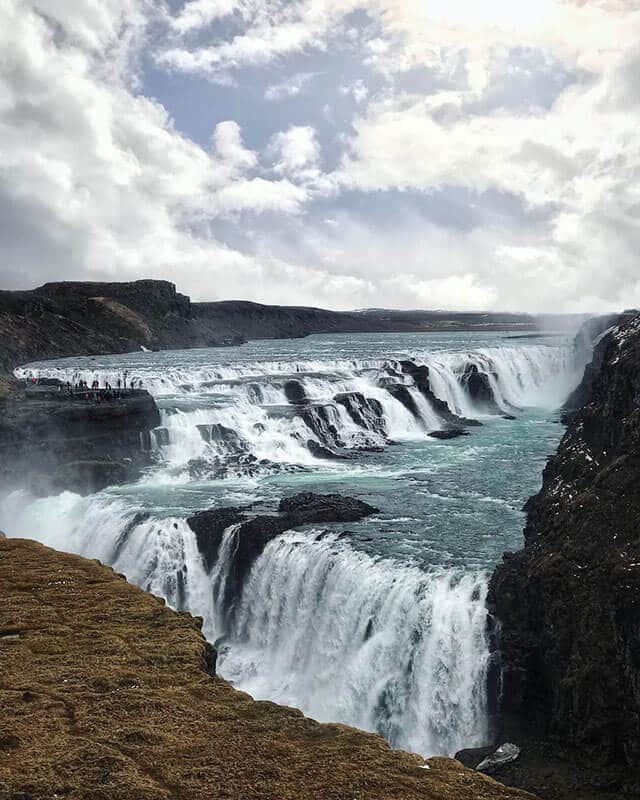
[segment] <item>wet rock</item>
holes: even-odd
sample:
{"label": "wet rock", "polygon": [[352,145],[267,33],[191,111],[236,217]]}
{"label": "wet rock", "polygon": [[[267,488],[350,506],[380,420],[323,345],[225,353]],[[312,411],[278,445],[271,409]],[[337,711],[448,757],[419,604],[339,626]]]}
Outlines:
{"label": "wet rock", "polygon": [[381,453],[385,451],[385,447],[381,445],[364,444],[362,445],[357,445],[351,448],[354,452],[361,453]]}
{"label": "wet rock", "polygon": [[61,465],[56,474],[52,484],[62,487],[73,486],[78,493],[85,494],[99,491],[107,486],[121,484],[127,482],[128,478],[135,476],[135,470],[132,470],[131,465],[123,461],[99,460],[78,460]]}
{"label": "wet rock", "polygon": [[279,511],[287,516],[297,524],[301,524],[317,522],[342,522],[357,521],[380,510],[356,498],[334,494],[317,494],[308,492],[281,499],[279,506]]}
{"label": "wet rock", "polygon": [[209,424],[200,424],[196,426],[200,434],[204,441],[210,444],[215,444],[218,452],[225,452],[231,454],[248,450],[248,445],[242,439],[235,430],[219,423],[211,423]]}
{"label": "wet rock", "polygon": [[517,419],[517,417],[513,415],[509,414],[502,414],[501,417],[506,420],[513,421]]}
{"label": "wet rock", "polygon": [[225,531],[232,525],[240,523],[234,534],[233,562],[229,564],[222,602],[228,621],[234,613],[234,606],[241,594],[243,584],[253,564],[270,542],[285,531],[297,526],[311,523],[356,521],[378,511],[374,507],[355,498],[334,494],[320,495],[309,492],[281,499],[277,515],[260,515],[247,519],[247,508],[226,507],[198,512],[187,519],[187,523],[194,532],[206,569],[210,571],[217,559]]}
{"label": "wet rock", "polygon": [[308,439],[306,444],[308,449],[312,455],[316,458],[328,460],[343,460],[349,457],[347,453],[340,453],[323,445],[312,439]]}
{"label": "wet rock", "polygon": [[488,746],[477,748],[467,748],[456,752],[454,758],[459,761],[465,766],[471,769],[476,769],[482,761],[493,754],[496,749],[495,745]]}
{"label": "wet rock", "polygon": [[138,478],[141,469],[153,463],[153,453],[142,447],[146,434],[160,423],[159,411],[152,397],[145,391],[134,391],[108,401],[96,402],[90,392],[89,397],[59,393],[29,397],[23,390],[4,401],[0,418],[0,481],[6,486],[29,485],[46,493],[67,489],[81,493],[88,493],[112,484]]}
{"label": "wet rock", "polygon": [[334,397],[334,401],[345,409],[353,421],[362,428],[372,431],[382,436],[386,436],[386,427],[382,405],[378,400],[365,397],[362,393],[356,392],[340,393]]}
{"label": "wet rock", "polygon": [[417,421],[422,421],[419,409],[407,386],[400,384],[390,384],[385,387],[391,396],[403,405],[412,415]]}
{"label": "wet rock", "polygon": [[306,394],[303,386],[298,380],[289,380],[284,385],[284,389],[285,395],[289,403],[296,405],[306,404],[312,401],[306,396]]}
{"label": "wet rock", "polygon": [[433,392],[431,388],[429,376],[429,368],[425,365],[417,365],[413,362],[409,360],[404,360],[399,363],[403,373],[410,376],[413,380],[415,385],[446,426],[455,429],[472,426],[479,426],[482,424],[479,420],[471,418],[461,417],[456,414],[451,410],[446,402],[436,396]]}
{"label": "wet rock", "polygon": [[515,761],[519,756],[521,751],[519,747],[512,743],[504,743],[497,748],[492,754],[487,756],[480,762],[476,768],[479,771],[491,774],[499,771],[503,767]]}
{"label": "wet rock", "polygon": [[[232,560],[228,567],[227,576],[222,599],[222,609],[228,625],[233,617],[236,604],[241,597],[244,583],[254,563],[271,541],[284,532],[295,525],[294,521],[287,516],[265,515],[260,515],[242,522],[235,533],[234,551]],[[218,542],[223,538],[221,532]]]}
{"label": "wet rock", "polygon": [[137,512],[130,522],[125,527],[120,534],[116,543],[109,562],[114,564],[128,540],[130,535],[133,531],[137,527],[146,521],[150,518],[150,513],[146,512]]}
{"label": "wet rock", "polygon": [[236,507],[226,507],[201,511],[187,518],[187,523],[196,535],[196,541],[207,571],[211,570],[217,559],[220,546],[224,532],[228,527],[241,521],[246,520],[245,509]]}
{"label": "wet rock", "polygon": [[428,437],[443,440],[447,440],[469,435],[468,431],[458,428],[453,428],[447,429],[433,431],[428,434]]}
{"label": "wet rock", "polygon": [[496,401],[494,395],[490,380],[489,374],[480,371],[476,364],[470,363],[465,366],[461,381],[463,387],[473,402],[488,413],[495,414],[502,414],[501,410]]}
{"label": "wet rock", "polygon": [[159,446],[168,446],[170,443],[169,430],[165,427],[156,427],[152,432],[155,442]]}
{"label": "wet rock", "polygon": [[598,339],[611,327],[623,323],[636,315],[636,311],[626,311],[621,314],[607,315],[591,318],[584,323],[576,335],[574,342],[574,347],[577,361],[584,363],[587,355],[593,347],[590,361],[586,364],[582,379],[579,384],[569,396],[563,405],[561,412],[561,422],[567,426],[580,409],[589,402],[596,382],[600,374],[603,364],[607,345],[604,339]]}
{"label": "wet rock", "polygon": [[338,418],[336,409],[330,405],[323,404],[310,406],[306,408],[300,413],[300,417],[308,428],[312,431],[320,442],[327,447],[345,447],[344,443],[338,431]]}

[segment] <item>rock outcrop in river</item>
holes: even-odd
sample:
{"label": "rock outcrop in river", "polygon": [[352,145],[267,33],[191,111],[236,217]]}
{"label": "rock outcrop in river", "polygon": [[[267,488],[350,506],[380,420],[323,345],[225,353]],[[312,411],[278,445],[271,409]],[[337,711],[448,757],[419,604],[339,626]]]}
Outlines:
{"label": "rock outcrop in river", "polygon": [[539,774],[524,785],[537,786],[544,797],[639,797],[640,788],[640,316],[636,315],[608,334],[596,350],[597,365],[588,369],[578,393],[584,405],[572,413],[571,423],[556,453],[545,469],[542,491],[528,502],[524,550],[507,555],[493,575],[490,595],[493,613],[501,622],[500,646],[503,669],[502,701],[507,730],[523,739],[532,737],[560,755],[573,761],[573,771],[582,777],[579,795],[559,788],[544,794]]}
{"label": "rock outcrop in river", "polygon": [[278,514],[249,516],[248,510],[234,507],[215,508],[198,512],[186,519],[187,523],[196,535],[196,540],[206,568],[210,573],[218,558],[224,537],[232,525],[237,525],[237,529],[233,532],[234,542],[232,554],[228,555],[227,574],[223,596],[219,598],[222,612],[227,615],[232,611],[234,602],[240,599],[243,585],[254,563],[270,541],[286,531],[299,526],[317,523],[354,522],[376,513],[378,509],[356,498],[334,494],[320,494],[305,492],[281,499],[278,508]]}
{"label": "rock outcrop in river", "polygon": [[5,800],[44,800],[63,796],[79,800],[267,800],[471,800],[533,800],[532,795],[508,788],[447,758],[428,759],[392,750],[381,737],[341,725],[324,725],[304,717],[299,711],[251,699],[215,675],[215,653],[200,633],[201,620],[166,608],[164,602],[127,583],[123,578],[99,563],[51,550],[33,541],[0,538],[0,799]]}

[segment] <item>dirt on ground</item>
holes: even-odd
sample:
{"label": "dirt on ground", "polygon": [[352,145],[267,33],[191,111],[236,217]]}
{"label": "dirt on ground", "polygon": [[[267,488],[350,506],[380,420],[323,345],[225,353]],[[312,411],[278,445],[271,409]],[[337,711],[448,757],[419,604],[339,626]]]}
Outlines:
{"label": "dirt on ground", "polygon": [[51,550],[33,541],[0,538],[0,799],[4,800],[41,800],[47,798],[106,800],[397,800],[531,800],[532,794],[507,788],[449,758],[428,759],[392,750],[381,737],[340,725],[319,724],[295,710],[255,700],[213,676],[213,654],[203,638],[198,618],[170,610],[162,601],[127,583],[123,577],[97,562]]}

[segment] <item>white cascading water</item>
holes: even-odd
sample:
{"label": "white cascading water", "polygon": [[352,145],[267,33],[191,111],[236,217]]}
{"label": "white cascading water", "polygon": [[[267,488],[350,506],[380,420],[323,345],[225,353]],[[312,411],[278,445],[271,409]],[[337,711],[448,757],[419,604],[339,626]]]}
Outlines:
{"label": "white cascading water", "polygon": [[[169,469],[185,470],[194,462],[211,462],[219,466],[234,449],[265,465],[311,465],[319,463],[308,447],[309,439],[324,447],[354,449],[384,446],[386,438],[396,441],[420,439],[442,427],[442,419],[396,361],[380,359],[249,363],[211,367],[155,369],[151,366],[126,373],[126,382],[144,386],[159,400],[165,437],[156,437],[158,451]],[[484,418],[488,409],[476,406],[464,387],[463,374],[470,364],[486,375],[498,410],[508,414],[522,407],[557,407],[577,381],[584,363],[577,364],[574,348],[531,345],[516,347],[494,347],[463,351],[426,352],[411,358],[416,365],[428,365],[430,386],[435,396],[444,401],[455,415]],[[95,380],[115,386],[124,373],[120,370],[81,370],[55,366],[28,367],[16,372],[19,377],[52,377],[73,383],[81,378],[90,383]],[[379,404],[382,426],[355,422],[345,408],[335,402],[336,395],[357,393]],[[287,402],[285,383],[293,378],[313,404],[305,420],[299,408]],[[417,416],[386,389],[389,384],[404,384],[417,412]],[[207,436],[206,429],[213,424],[234,432],[234,441],[221,441],[224,431],[213,437]],[[325,417],[315,426],[308,418]],[[334,426],[340,441],[329,431]],[[229,471],[238,475],[237,463]]]}
{"label": "white cascading water", "polygon": [[253,567],[229,630],[230,647],[221,650],[220,664],[225,675],[249,693],[299,707],[311,717],[325,721],[338,720],[381,733],[396,746],[423,753],[449,752],[484,741],[486,720],[484,684],[488,655],[485,633],[486,577],[448,569],[426,573],[416,567],[389,559],[376,560],[327,535],[290,532],[271,542]]}
{"label": "white cascading water", "polygon": [[[236,527],[225,532],[217,561],[207,573],[192,530],[181,515],[159,517],[147,514],[133,492],[124,497],[104,492],[85,498],[66,492],[56,497],[37,499],[16,491],[0,502],[0,529],[34,537],[51,546],[104,560],[143,588],[165,598],[173,606],[204,617],[206,636],[220,643],[221,673],[256,696],[298,706],[314,718],[348,723],[383,733],[393,744],[425,754],[453,754],[459,747],[485,744],[487,720],[485,690],[488,650],[485,634],[487,577],[483,571],[438,567],[424,569],[413,561],[367,554],[333,532],[288,532],[271,541],[253,566],[231,611],[224,607],[225,587],[236,550]],[[302,469],[320,465],[308,441],[339,451],[384,447],[390,440],[421,440],[442,425],[442,419],[396,359],[242,363],[188,369],[150,364],[130,370],[126,380],[141,383],[158,399],[163,425],[154,433],[160,464],[143,479],[144,485],[167,485],[169,473],[189,476],[189,468],[234,464],[225,475],[277,465]],[[487,375],[497,407],[505,413],[528,406],[556,408],[576,382],[581,368],[572,348],[539,345],[413,354],[413,364],[428,366],[431,391],[459,416],[486,418],[486,409],[476,407],[461,379],[469,363]],[[17,370],[18,377],[35,376],[116,383],[123,371],[66,368],[51,364]],[[294,378],[312,404],[303,407],[288,402],[285,385]],[[405,387],[417,414],[386,389],[389,383]],[[353,408],[335,398],[347,394],[353,399]],[[323,469],[340,468],[323,460]]]}
{"label": "white cascading water", "polygon": [[137,512],[118,499],[101,494],[83,498],[68,492],[54,498],[35,499],[17,491],[0,503],[0,525],[27,532],[47,545],[101,559],[127,575],[128,579],[180,609],[187,609],[205,619],[204,632],[211,641],[223,641],[218,665],[224,676],[254,696],[296,706],[319,720],[337,720],[383,734],[393,745],[426,754],[453,753],[462,746],[481,745],[486,735],[485,675],[489,655],[485,635],[487,575],[445,568],[426,572],[413,565],[388,558],[375,559],[326,532],[288,532],[270,542],[254,564],[229,618],[223,604],[225,585],[235,553],[237,524],[225,530],[218,558],[209,575],[204,568],[193,533],[182,518],[136,519]]}

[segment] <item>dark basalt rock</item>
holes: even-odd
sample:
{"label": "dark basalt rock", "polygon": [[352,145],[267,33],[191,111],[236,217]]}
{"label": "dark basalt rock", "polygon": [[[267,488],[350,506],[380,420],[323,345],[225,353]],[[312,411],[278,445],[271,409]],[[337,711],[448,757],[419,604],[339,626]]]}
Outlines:
{"label": "dark basalt rock", "polygon": [[428,435],[428,437],[443,440],[447,440],[469,435],[469,433],[463,429],[446,429],[442,430],[431,431]]}
{"label": "dark basalt rock", "polygon": [[356,392],[340,393],[333,398],[335,402],[345,408],[354,423],[358,425],[364,429],[372,431],[386,437],[386,428],[382,405],[378,400],[365,397],[362,393]]}
{"label": "dark basalt rock", "polygon": [[272,540],[287,530],[304,524],[356,521],[378,511],[374,507],[355,498],[338,495],[320,495],[312,493],[302,493],[281,500],[278,515],[261,515],[247,519],[247,509],[233,507],[201,511],[188,518],[187,522],[196,535],[196,540],[206,568],[209,572],[217,560],[224,532],[232,525],[241,523],[235,532],[233,559],[229,565],[222,603],[228,623],[232,618],[236,601],[240,598],[243,584],[253,564]]}
{"label": "dark basalt rock", "polygon": [[476,419],[461,417],[453,413],[446,402],[435,396],[430,386],[429,369],[426,365],[416,365],[413,361],[405,360],[399,363],[403,373],[409,375],[413,380],[415,385],[427,400],[446,426],[456,429],[472,426],[479,426],[483,423]]}
{"label": "dark basalt rock", "polygon": [[303,524],[317,522],[345,522],[356,521],[375,513],[379,513],[378,509],[356,498],[334,494],[317,494],[308,492],[281,499],[279,506],[279,511],[287,516],[297,524]]}
{"label": "dark basalt rock", "polygon": [[406,385],[401,384],[390,384],[385,387],[391,396],[399,402],[419,421],[422,419],[417,405]]}
{"label": "dark basalt rock", "polygon": [[487,755],[478,765],[475,769],[490,774],[494,774],[515,761],[519,756],[521,751],[517,745],[508,742],[501,745],[493,752]]}
{"label": "dark basalt rock", "polygon": [[108,486],[125,483],[131,475],[130,465],[125,461],[97,460],[77,460],[61,465],[56,475],[55,483],[60,486],[73,486],[78,493],[86,494],[100,490]]}
{"label": "dark basalt rock", "polygon": [[343,452],[338,452],[325,446],[320,444],[315,440],[309,438],[306,443],[308,449],[315,458],[326,460],[341,460],[348,459],[351,454]]}
{"label": "dark basalt rock", "polygon": [[495,752],[496,747],[492,745],[490,746],[475,748],[467,748],[456,752],[454,758],[467,767],[471,769],[476,769],[479,764],[487,757],[491,755]]}
{"label": "dark basalt rock", "polygon": [[[540,738],[561,740],[566,751],[576,753],[608,774],[617,771],[620,797],[624,797],[623,787],[640,784],[640,517],[640,315],[606,336],[597,353],[599,368],[585,375],[587,403],[575,413],[556,454],[545,467],[542,491],[526,504],[525,549],[504,559],[491,578],[489,608],[501,623],[499,644],[502,663],[502,710],[508,737],[510,728],[528,736],[533,727]],[[583,797],[591,796],[585,783]]]}
{"label": "dark basalt rock", "polygon": [[581,327],[573,342],[577,361],[584,362],[586,354],[594,344],[591,361],[586,365],[582,380],[573,392],[568,397],[561,410],[561,420],[563,424],[568,425],[579,410],[590,401],[594,386],[600,374],[602,367],[606,350],[606,339],[599,339],[606,330],[615,325],[621,324],[635,316],[637,312],[629,311],[621,314],[600,316],[588,320]]}
{"label": "dark basalt rock", "polygon": [[246,519],[245,509],[234,507],[226,507],[218,509],[213,509],[201,511],[187,518],[187,523],[196,535],[196,540],[207,571],[210,571],[217,559],[220,545],[225,530],[230,526]]}
{"label": "dark basalt rock", "polygon": [[501,414],[502,412],[495,399],[488,374],[480,371],[476,364],[470,363],[466,365],[462,377],[461,382],[464,389],[475,404],[480,407],[488,413],[495,414]]}
{"label": "dark basalt rock", "polygon": [[144,390],[131,391],[114,398],[97,403],[92,392],[70,395],[52,386],[44,386],[42,392],[21,390],[3,402],[0,417],[0,450],[3,456],[0,466],[0,478],[6,486],[27,484],[38,493],[46,494],[68,489],[82,493],[90,493],[111,484],[135,479],[143,468],[152,463],[149,431],[160,423],[160,415],[153,398]]}
{"label": "dark basalt rock", "polygon": [[113,552],[111,556],[110,563],[115,563],[131,534],[136,527],[150,518],[150,514],[147,512],[138,512],[126,526],[120,534],[114,548]]}
{"label": "dark basalt rock", "polygon": [[306,395],[303,385],[298,380],[289,380],[284,385],[284,389],[285,395],[289,403],[296,405],[303,405],[311,402],[309,398]]}
{"label": "dark basalt rock", "polygon": [[330,405],[315,405],[304,408],[300,413],[300,417],[308,428],[312,431],[324,446],[331,448],[337,447],[341,448],[345,446],[343,441],[340,436],[337,425],[338,421],[336,409]]}
{"label": "dark basalt rock", "polygon": [[235,430],[219,423],[213,423],[211,424],[200,424],[196,426],[198,429],[203,440],[209,444],[215,443],[219,449],[230,454],[248,451],[248,444],[244,442]]}

